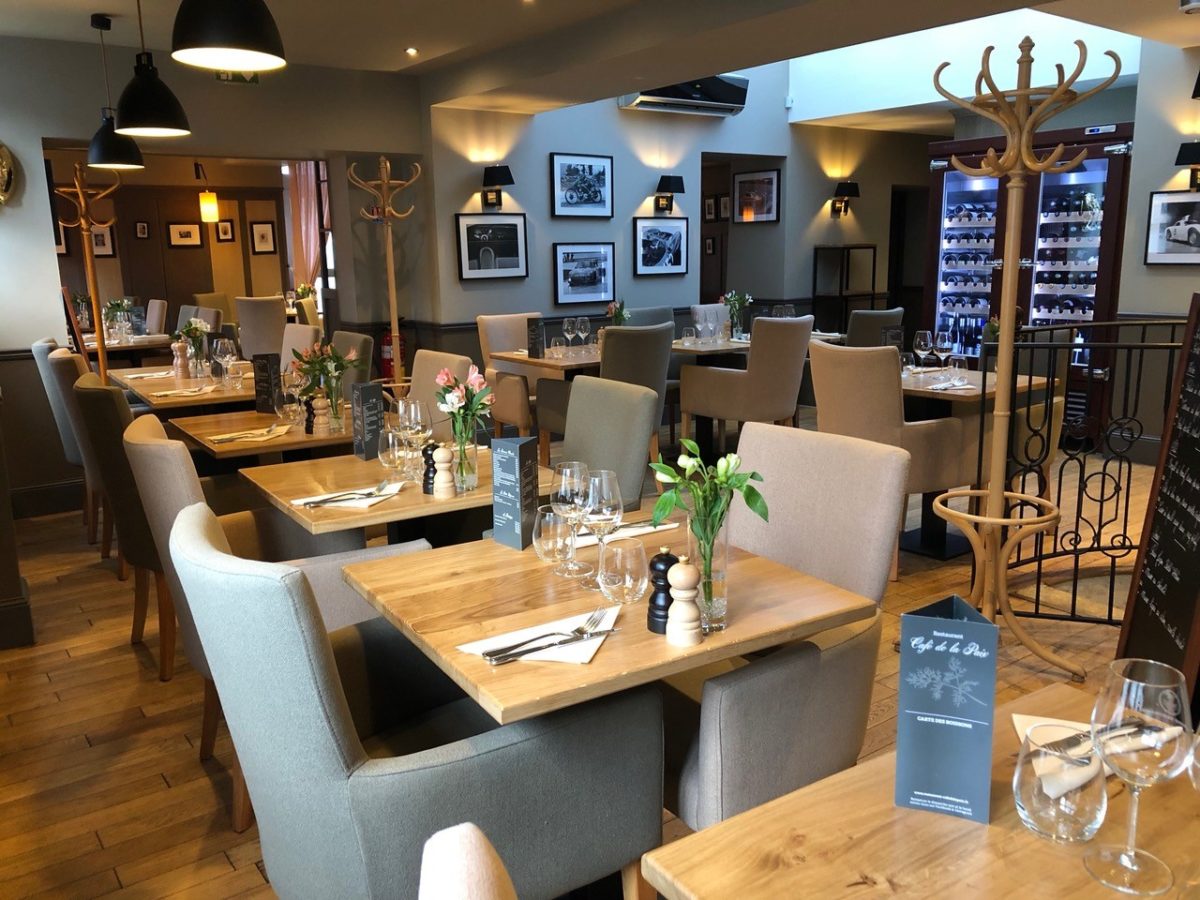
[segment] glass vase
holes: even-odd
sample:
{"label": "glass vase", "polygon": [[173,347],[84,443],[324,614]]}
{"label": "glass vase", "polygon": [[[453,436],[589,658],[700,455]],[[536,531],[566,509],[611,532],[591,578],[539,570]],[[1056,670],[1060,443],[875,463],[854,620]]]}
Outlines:
{"label": "glass vase", "polygon": [[455,418],[451,419],[456,449],[456,455],[454,466],[455,487],[458,492],[472,491],[478,487],[478,465],[477,461],[478,447],[474,440],[476,425],[475,419]]}
{"label": "glass vase", "polygon": [[330,405],[331,430],[335,432],[342,432],[344,429],[342,393],[343,375],[327,375],[324,380],[325,392]]}
{"label": "glass vase", "polygon": [[204,367],[205,360],[207,356],[207,337],[203,335],[194,340],[189,340],[188,347],[189,374],[191,378],[197,379],[206,378],[206,373]]}
{"label": "glass vase", "polygon": [[727,578],[729,537],[727,519],[723,518],[712,537],[706,534],[708,529],[689,517],[688,525],[689,559],[700,570],[701,578],[696,602],[700,612],[702,631],[706,634],[725,630],[727,618]]}

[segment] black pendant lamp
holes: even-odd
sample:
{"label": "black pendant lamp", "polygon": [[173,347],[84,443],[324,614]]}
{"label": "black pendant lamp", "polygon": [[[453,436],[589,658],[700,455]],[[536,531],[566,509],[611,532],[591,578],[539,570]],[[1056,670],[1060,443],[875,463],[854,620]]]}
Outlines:
{"label": "black pendant lamp", "polygon": [[111,94],[108,79],[104,33],[111,29],[111,18],[101,14],[92,14],[91,26],[100,32],[102,67],[104,74],[107,105],[101,109],[102,124],[92,138],[88,148],[87,165],[91,168],[122,170],[141,169],[145,167],[141,152],[133,138],[115,133],[115,112],[111,105]]}
{"label": "black pendant lamp", "polygon": [[172,40],[172,58],[181,63],[207,69],[240,72],[270,71],[286,65],[283,45],[277,26],[264,0],[182,0],[175,19]]}
{"label": "black pendant lamp", "polygon": [[136,57],[134,76],[120,96],[116,109],[116,130],[118,134],[137,137],[172,137],[185,136],[191,133],[189,122],[182,106],[171,90],[160,78],[151,53],[146,51],[140,0],[137,5],[141,51]]}

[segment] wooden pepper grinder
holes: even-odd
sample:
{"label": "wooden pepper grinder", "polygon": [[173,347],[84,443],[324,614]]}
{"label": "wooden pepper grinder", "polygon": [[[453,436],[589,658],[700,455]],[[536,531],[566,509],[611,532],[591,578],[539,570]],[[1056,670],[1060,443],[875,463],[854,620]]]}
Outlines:
{"label": "wooden pepper grinder", "polygon": [[189,377],[188,351],[188,345],[186,341],[181,339],[170,344],[173,355],[173,361],[172,366],[174,376],[178,378],[185,378]]}
{"label": "wooden pepper grinder", "polygon": [[330,402],[319,390],[312,402],[313,420],[313,427],[312,432],[314,436],[330,435],[331,431],[331,423]]}
{"label": "wooden pepper grinder", "polygon": [[432,454],[436,471],[433,484],[433,494],[435,498],[452,498],[456,495],[455,480],[452,470],[454,451],[446,447],[437,447]]}
{"label": "wooden pepper grinder", "polygon": [[658,634],[665,634],[668,618],[668,611],[672,601],[668,573],[671,568],[680,561],[667,546],[661,546],[658,554],[652,557],[649,564],[650,578],[652,585],[647,616],[647,626],[649,631]]}
{"label": "wooden pepper grinder", "polygon": [[670,593],[673,600],[669,608],[665,634],[670,645],[685,647],[697,645],[704,639],[700,623],[700,612],[694,601],[697,594],[700,577],[699,570],[688,562],[688,556],[679,556],[679,562],[672,566],[668,572],[668,580],[671,588]]}
{"label": "wooden pepper grinder", "polygon": [[423,493],[431,495],[434,493],[434,482],[436,474],[436,469],[433,455],[438,446],[435,442],[429,442],[423,448],[421,452],[422,457],[425,463],[422,488]]}

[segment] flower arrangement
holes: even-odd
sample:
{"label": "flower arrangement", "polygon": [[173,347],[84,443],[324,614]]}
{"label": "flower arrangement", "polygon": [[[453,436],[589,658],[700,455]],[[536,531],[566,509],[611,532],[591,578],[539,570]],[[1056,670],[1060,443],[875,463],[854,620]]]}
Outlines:
{"label": "flower arrangement", "polygon": [[613,326],[618,326],[625,324],[629,319],[629,313],[626,311],[624,301],[613,300],[607,305],[607,313]]}
{"label": "flower arrangement", "polygon": [[206,338],[210,330],[208,323],[204,320],[199,318],[190,318],[189,322],[171,336],[175,340],[184,339],[189,343],[195,358],[200,359],[203,355]]}
{"label": "flower arrangement", "polygon": [[341,380],[350,368],[362,368],[363,362],[358,359],[356,350],[351,350],[343,356],[332,344],[322,344],[318,342],[302,350],[293,349],[292,369],[307,380],[300,392],[302,396],[312,396],[323,384],[327,389],[330,401],[334,400],[331,384],[339,386]]}
{"label": "flower arrangement", "polygon": [[742,319],[742,311],[754,301],[750,294],[736,291],[728,291],[720,297],[719,301],[725,305],[730,317],[732,336],[739,337],[743,334]]}
{"label": "flower arrangement", "polygon": [[132,301],[127,298],[113,298],[106,302],[103,312],[104,321],[112,323],[117,320],[118,315],[124,313],[129,313],[132,309]]}
{"label": "flower arrangement", "polygon": [[490,408],[495,399],[491,389],[477,367],[472,364],[465,381],[461,381],[447,369],[441,370],[434,380],[439,388],[436,399],[437,409],[449,415],[458,452],[455,468],[456,487],[462,490],[470,490],[477,486],[478,478],[473,456],[468,456],[468,444],[473,445],[478,420],[490,414]]}
{"label": "flower arrangement", "polygon": [[304,299],[313,296],[315,292],[313,285],[304,282],[300,282],[296,286],[295,294],[297,299]]}

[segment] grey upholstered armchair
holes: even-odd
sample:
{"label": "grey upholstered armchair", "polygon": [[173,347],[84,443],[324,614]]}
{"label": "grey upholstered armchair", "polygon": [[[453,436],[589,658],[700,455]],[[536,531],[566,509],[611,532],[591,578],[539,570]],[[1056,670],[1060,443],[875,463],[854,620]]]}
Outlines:
{"label": "grey upholstered armchair", "polygon": [[674,337],[674,325],[666,323],[644,326],[618,326],[605,329],[601,355],[600,378],[645,386],[655,391],[657,399],[648,451],[650,461],[657,461],[659,454],[659,429],[667,393],[668,372]]}
{"label": "grey upholstered armchair", "polygon": [[[243,358],[250,359],[255,355],[279,353],[283,343],[284,329],[287,323],[285,301],[281,298],[260,298],[236,297],[235,301],[239,330],[239,341]],[[281,366],[290,363],[290,358],[281,362]]]}
{"label": "grey upholstered armchair", "polygon": [[848,347],[877,347],[883,345],[883,329],[888,328],[898,328],[902,326],[904,307],[897,307],[885,310],[859,309],[850,311],[844,345]]}
{"label": "grey upholstered armchair", "polygon": [[634,690],[499,728],[476,704],[464,697],[397,631],[371,630],[345,654],[327,639],[308,579],[293,566],[253,562],[233,557],[217,518],[201,503],[181,511],[171,535],[170,554],[193,610],[257,814],[264,861],[273,889],[283,897],[416,897],[423,843],[436,831],[469,819],[493,836],[522,898],[553,898],[620,868],[637,865],[642,853],[659,844],[661,832],[661,706],[653,688]]}

